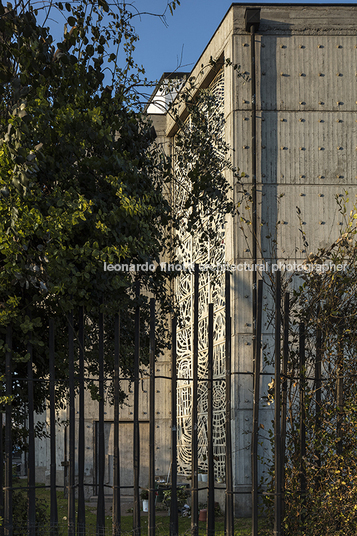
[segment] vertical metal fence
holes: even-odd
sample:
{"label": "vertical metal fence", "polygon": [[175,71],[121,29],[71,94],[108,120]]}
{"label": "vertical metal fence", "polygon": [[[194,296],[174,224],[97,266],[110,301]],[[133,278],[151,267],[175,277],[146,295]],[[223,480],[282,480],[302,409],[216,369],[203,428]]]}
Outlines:
{"label": "vertical metal fence", "polygon": [[[68,523],[67,532],[68,536],[87,534],[85,515],[85,483],[84,474],[86,446],[84,425],[85,419],[84,395],[86,387],[85,369],[84,310],[80,308],[76,319],[73,313],[68,313],[68,405],[69,409],[68,460],[65,471],[68,465],[67,495],[68,503],[67,519]],[[208,450],[207,521],[205,532],[210,536],[215,533],[215,485],[213,443],[213,408],[214,398],[213,359],[214,313],[213,303],[209,304],[208,335],[208,375],[207,379],[198,378],[198,350],[199,268],[196,264],[194,275],[194,318],[193,335],[192,420],[191,535],[199,535],[199,530],[198,475],[198,437],[197,396],[199,381],[208,381]],[[104,314],[100,312],[98,322],[98,411],[96,457],[98,461],[97,476],[95,483],[97,497],[96,518],[96,535],[101,536],[105,534],[104,433],[105,412],[104,399],[104,345],[105,323]],[[234,497],[232,463],[231,413],[231,334],[230,275],[227,271],[225,296],[226,308],[226,472],[225,517],[226,535],[234,535]],[[56,381],[64,381],[56,378],[55,369],[56,344],[55,337],[55,318],[50,318],[48,327],[49,373],[48,383],[49,389],[50,427],[50,514],[49,533],[53,535],[58,534],[58,517],[57,492],[60,487],[56,479]],[[120,375],[120,318],[118,313],[114,320],[114,432],[112,528],[111,533],[115,536],[121,535],[121,503],[119,429],[119,389]],[[140,360],[140,309],[138,304],[135,310],[134,356],[133,457],[133,486],[134,498],[133,521],[133,534],[141,535],[140,510],[140,488],[139,484],[140,468],[139,402]],[[155,536],[155,321],[155,299],[150,299],[150,352],[149,375],[150,381],[149,414],[150,435],[149,446],[149,501],[148,536]],[[173,318],[171,331],[172,359],[171,396],[171,481],[170,536],[179,536],[177,489],[177,408],[176,343],[177,319]],[[27,485],[28,505],[28,525],[25,533],[32,536],[37,533],[36,518],[34,393],[32,347],[30,342],[27,349],[30,356],[28,364],[28,481]],[[12,458],[11,421],[12,405],[8,402],[5,409],[6,416],[4,465],[2,461],[2,443],[0,435],[0,477],[4,467],[4,484],[0,492],[0,511],[4,511],[4,522],[0,529],[1,533],[10,536],[14,534],[12,519]],[[11,364],[12,346],[12,332],[10,326],[5,337],[8,350],[6,354],[5,373],[6,396],[11,397],[13,380]],[[75,382],[78,382],[78,429],[76,435]],[[138,282],[135,287],[136,299],[140,297],[140,288]],[[75,475],[76,449],[78,473],[77,482]],[[259,296],[260,309],[262,289],[260,285]],[[258,315],[261,331],[261,311]],[[76,333],[74,328],[75,322],[79,326]],[[258,364],[256,378],[260,377]],[[256,406],[256,424],[259,410]],[[256,464],[257,458],[256,452],[253,457]],[[76,493],[78,500],[76,513]],[[0,426],[1,436],[4,429]],[[78,364],[74,362],[78,355]]]}
{"label": "vertical metal fence", "polygon": [[[68,536],[90,534],[86,529],[85,506],[85,426],[84,394],[86,389],[85,367],[84,310],[80,308],[75,319],[73,312],[68,315],[68,336],[69,472],[67,485],[68,495]],[[208,460],[207,507],[207,521],[203,531],[209,536],[215,535],[215,488],[213,434],[214,377],[213,372],[214,309],[212,302],[208,306],[208,374],[206,379],[198,378],[198,341],[199,269],[196,265],[194,275],[193,371],[192,379],[192,431],[191,504],[191,535],[196,536],[203,530],[199,524],[198,481],[198,436],[197,395],[200,381],[206,381],[208,386],[207,415],[207,454]],[[280,272],[275,279],[275,410],[274,427],[275,449],[275,477],[274,500],[275,516],[274,535],[283,535],[282,520],[284,516],[284,471],[286,424],[289,339],[289,293],[281,294]],[[231,339],[231,297],[230,274],[226,272],[225,292],[226,340],[226,475],[225,506],[225,535],[234,536],[234,497],[236,493],[233,480],[231,422],[232,379],[236,373],[232,373]],[[259,280],[256,334],[252,375],[253,381],[253,420],[251,450],[252,478],[252,536],[258,535],[258,504],[261,493],[258,480],[258,447],[260,380],[262,376],[262,308],[263,282]],[[105,318],[101,311],[98,320],[98,433],[95,447],[98,461],[96,484],[97,496],[96,519],[96,535],[101,536],[106,534],[104,466],[105,452],[104,425],[105,421],[104,390],[105,383],[104,352]],[[134,389],[133,424],[133,535],[141,535],[140,494],[139,384],[140,380],[140,288],[137,282],[135,289],[137,304],[135,308],[133,385]],[[155,394],[156,320],[155,313],[156,303],[154,297],[150,301],[149,339],[149,484],[148,488],[149,509],[147,529],[148,536],[154,536],[156,532],[155,503],[155,414],[156,405]],[[114,363],[113,378],[114,422],[112,535],[122,535],[121,500],[120,466],[119,433],[120,410],[119,403],[119,384],[122,379],[120,371],[120,318],[118,313],[114,319]],[[3,483],[0,489],[0,514],[5,519],[0,528],[0,535],[13,536],[12,429],[12,404],[8,401],[5,407],[5,433],[3,438],[2,413],[0,431],[0,479]],[[50,535],[58,534],[57,484],[56,477],[56,422],[55,405],[56,389],[55,358],[56,352],[55,319],[50,318],[48,327],[49,375],[44,381],[48,383],[50,408]],[[173,318],[171,326],[171,377],[165,378],[171,391],[171,481],[170,536],[179,536],[177,489],[177,373],[176,366],[177,318]],[[27,484],[28,506],[28,525],[25,533],[31,536],[36,535],[34,389],[32,344],[28,342],[27,351],[29,355],[27,384],[28,394],[28,480]],[[300,494],[303,499],[306,492],[305,461],[306,450],[305,441],[305,326],[300,324],[299,333],[300,451]],[[316,359],[315,368],[316,394],[316,429],[320,427],[321,389],[321,331],[316,333]],[[13,391],[12,350],[12,330],[10,325],[6,331],[5,393],[10,401]],[[339,346],[339,374],[337,386],[338,403],[342,406],[343,400],[342,365],[342,342]],[[78,426],[76,431],[75,382],[78,386]],[[342,444],[341,424],[338,419],[339,450]],[[75,478],[76,447],[77,455],[78,479]],[[320,454],[317,450],[316,457],[321,465]],[[79,326],[75,334],[74,323]],[[283,342],[281,367],[281,342]],[[76,516],[76,494],[78,499]]]}

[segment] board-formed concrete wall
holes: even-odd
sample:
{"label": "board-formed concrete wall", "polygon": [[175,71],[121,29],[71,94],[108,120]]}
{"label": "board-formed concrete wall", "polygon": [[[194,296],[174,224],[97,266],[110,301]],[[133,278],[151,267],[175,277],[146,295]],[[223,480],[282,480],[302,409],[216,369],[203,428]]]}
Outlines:
{"label": "board-formed concrete wall", "polygon": [[[256,95],[258,226],[258,262],[305,262],[310,252],[329,245],[339,236],[343,223],[335,197],[349,191],[351,202],[355,199],[357,171],[356,149],[357,143],[357,80],[356,76],[357,54],[357,6],[267,6],[261,5],[261,23],[255,39],[256,61]],[[244,27],[244,6],[233,6],[233,22],[232,41],[233,61],[239,63],[247,79],[233,78],[231,108],[228,122],[237,164],[248,175],[247,182],[251,181],[252,158],[251,145],[251,40]],[[252,379],[241,375],[235,384],[234,413],[233,422],[235,442],[235,483],[237,491],[250,491],[250,435],[242,432],[252,430]],[[236,371],[252,371],[252,321],[251,272],[240,272],[235,274],[233,351]],[[252,262],[252,243],[233,222],[232,251],[231,260],[236,263]],[[266,431],[261,430],[261,438],[267,437],[266,430],[271,426],[272,406],[260,408],[260,420]],[[237,501],[237,513],[249,514],[251,499],[248,494],[245,500],[241,498]],[[302,229],[306,234],[309,248],[304,247],[297,210],[297,206],[301,212]],[[270,449],[267,441],[260,450],[260,455],[269,455]],[[261,382],[264,394],[271,377],[265,375]],[[272,306],[267,287],[264,293],[264,305]],[[266,327],[263,338],[268,347],[273,347]],[[263,280],[269,281],[271,274],[262,273]]]}

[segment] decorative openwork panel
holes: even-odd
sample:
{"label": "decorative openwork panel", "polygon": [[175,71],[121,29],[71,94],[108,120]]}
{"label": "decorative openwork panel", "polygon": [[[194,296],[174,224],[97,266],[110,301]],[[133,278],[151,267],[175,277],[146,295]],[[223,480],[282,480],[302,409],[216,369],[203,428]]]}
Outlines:
{"label": "decorative openwork panel", "polygon": [[[216,478],[224,479],[225,471],[225,319],[224,273],[219,271],[201,271],[199,283],[199,322],[198,329],[199,345],[198,368],[198,445],[199,467],[201,471],[207,471],[207,424],[208,386],[205,380],[208,375],[207,363],[208,349],[208,304],[212,302],[214,306],[214,364],[213,413],[215,472]],[[180,318],[177,341],[177,378],[178,466],[179,473],[189,475],[191,471],[192,389],[193,328],[193,271],[182,271],[176,282],[176,298],[179,304]],[[200,233],[191,236],[185,231],[184,224],[179,232],[182,245],[177,257],[181,263],[217,266],[225,263],[225,223],[223,215],[217,214],[214,222],[216,238],[214,243],[202,239]],[[188,183],[179,167],[179,162],[176,162],[176,174],[180,182],[176,189],[177,209],[180,210],[189,192]],[[218,100],[218,105],[223,111],[224,87],[224,71],[222,70],[211,84],[211,88]]]}

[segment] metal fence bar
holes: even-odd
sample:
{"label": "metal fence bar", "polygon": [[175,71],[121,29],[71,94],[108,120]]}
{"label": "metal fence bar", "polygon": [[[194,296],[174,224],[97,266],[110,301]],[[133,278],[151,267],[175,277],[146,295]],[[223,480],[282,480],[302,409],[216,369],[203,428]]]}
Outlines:
{"label": "metal fence bar", "polygon": [[207,428],[208,444],[207,448],[208,454],[208,486],[207,509],[207,536],[214,536],[215,532],[215,495],[214,486],[215,482],[214,465],[213,432],[213,361],[213,344],[214,322],[214,314],[213,303],[208,304],[208,397],[207,420]]}
{"label": "metal fence bar", "polygon": [[77,528],[77,536],[84,535],[86,526],[85,521],[85,507],[84,484],[85,452],[85,428],[84,405],[84,323],[84,312],[83,307],[79,307],[78,341],[79,345],[79,417],[78,440],[78,505]]}
{"label": "metal fence bar", "polygon": [[101,536],[105,534],[105,501],[104,494],[105,450],[104,427],[104,315],[102,311],[100,311],[99,316],[99,394],[99,409],[98,436],[97,440],[98,444],[98,484],[97,515],[96,532],[97,536]]}
{"label": "metal fence bar", "polygon": [[[321,328],[318,326],[316,334],[316,351],[315,374],[315,388],[315,434],[318,434],[321,427],[321,394],[322,388],[321,373],[322,351],[322,339]],[[316,441],[316,450],[315,448],[316,463],[318,470],[315,484],[318,489],[320,482],[321,456],[321,451],[318,445],[318,441]]]}
{"label": "metal fence bar", "polygon": [[150,389],[149,412],[150,416],[149,431],[150,436],[149,439],[149,503],[148,526],[148,536],[155,536],[155,299],[151,297],[150,302],[150,380]]}
{"label": "metal fence bar", "polygon": [[178,520],[177,497],[177,367],[177,353],[177,319],[175,316],[172,320],[172,353],[171,372],[172,376],[171,383],[171,445],[172,455],[171,459],[172,481],[171,503],[170,508],[170,536],[178,536]]}
{"label": "metal fence bar", "polygon": [[305,465],[306,449],[306,423],[305,400],[305,326],[303,323],[299,323],[299,352],[300,380],[299,384],[300,404],[300,482],[301,512],[302,533],[304,531],[303,527],[305,519],[306,495],[306,469]]}
{"label": "metal fence bar", "polygon": [[5,536],[12,536],[13,532],[13,515],[12,492],[12,439],[11,434],[12,430],[12,404],[11,400],[12,392],[12,330],[11,326],[7,326],[6,337],[6,345],[7,345],[5,361],[6,398],[7,397],[5,409],[6,418],[5,431],[5,494],[4,529]]}
{"label": "metal fence bar", "polygon": [[338,336],[337,345],[338,360],[337,363],[337,376],[336,395],[336,399],[338,411],[337,420],[337,436],[338,440],[337,445],[337,454],[342,455],[343,451],[343,430],[342,432],[343,416],[344,411],[343,408],[343,398],[344,400],[343,391],[343,330],[342,319],[340,319],[338,323],[338,327],[337,338]]}
{"label": "metal fence bar", "polygon": [[138,301],[140,296],[140,283],[136,282],[135,287],[135,291],[137,303],[135,310],[135,338],[134,361],[134,406],[133,411],[134,415],[133,446],[134,474],[134,498],[133,521],[133,532],[134,536],[141,536],[140,515],[139,480],[140,474],[140,447],[139,424],[139,369],[140,347],[140,310]]}
{"label": "metal fence bar", "polygon": [[274,508],[275,512],[274,529],[274,536],[281,536],[281,440],[280,417],[280,376],[281,372],[280,355],[281,318],[281,312],[280,308],[281,304],[281,276],[280,271],[277,271],[275,281],[275,415],[274,422],[275,436],[274,455],[275,477],[275,493]]}
{"label": "metal fence bar", "polygon": [[58,530],[58,513],[57,506],[56,483],[56,442],[55,419],[55,325],[54,320],[52,317],[49,321],[49,363],[50,385],[50,455],[51,459],[50,468],[50,527],[51,535],[57,534]]}
{"label": "metal fence bar", "polygon": [[198,413],[197,409],[198,397],[198,393],[197,389],[198,385],[198,323],[199,313],[198,309],[199,305],[199,268],[198,264],[195,264],[194,269],[194,307],[193,330],[193,348],[192,371],[193,380],[192,385],[192,449],[191,470],[192,474],[191,505],[191,532],[192,536],[198,536],[198,519],[199,515],[198,508]]}
{"label": "metal fence bar", "polygon": [[262,303],[263,281],[259,279],[258,284],[257,322],[256,335],[254,343],[254,361],[253,365],[254,369],[253,384],[253,425],[252,436],[251,455],[252,477],[252,536],[258,536],[258,457],[259,427],[259,410],[260,392],[261,346],[262,324]]}
{"label": "metal fence bar", "polygon": [[68,314],[68,354],[69,376],[69,474],[68,497],[68,536],[75,536],[75,412],[74,389],[74,339],[73,312]]}
{"label": "metal fence bar", "polygon": [[113,483],[113,505],[112,532],[113,536],[119,536],[121,533],[121,511],[120,488],[120,463],[119,440],[119,367],[120,345],[120,315],[116,313],[114,321],[114,438]]}
{"label": "metal fence bar", "polygon": [[282,401],[281,424],[281,472],[282,494],[282,520],[284,519],[285,507],[285,454],[286,448],[285,444],[286,440],[287,405],[287,382],[288,366],[289,344],[289,334],[290,296],[287,291],[284,295],[284,309],[283,332],[283,353],[282,376]]}
{"label": "metal fence bar", "polygon": [[64,479],[63,493],[63,497],[68,499],[68,464],[69,466],[68,457],[68,451],[67,447],[68,441],[68,426],[67,422],[64,428],[64,460],[62,463],[63,467]]}
{"label": "metal fence bar", "polygon": [[226,437],[226,510],[226,536],[234,536],[234,520],[233,497],[232,457],[231,419],[231,398],[232,394],[231,383],[231,320],[230,279],[230,271],[225,271],[225,306],[226,328],[225,344],[226,346],[226,423],[225,427]]}
{"label": "metal fence bar", "polygon": [[35,536],[36,522],[35,486],[35,448],[34,425],[34,399],[33,376],[33,349],[32,345],[29,341],[26,348],[29,355],[29,358],[27,366],[28,380],[28,536]]}

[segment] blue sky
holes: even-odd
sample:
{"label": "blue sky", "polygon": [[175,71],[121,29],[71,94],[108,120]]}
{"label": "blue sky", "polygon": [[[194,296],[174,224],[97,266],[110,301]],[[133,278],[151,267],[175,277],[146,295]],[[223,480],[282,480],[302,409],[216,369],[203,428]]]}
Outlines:
{"label": "blue sky", "polygon": [[[168,12],[166,16],[167,27],[159,18],[147,16],[135,17],[133,21],[140,37],[135,55],[137,63],[142,64],[146,70],[146,77],[151,80],[159,79],[163,72],[171,72],[175,70],[190,71],[198,59],[233,2],[226,0],[180,0],[181,5],[175,10],[173,16]],[[167,4],[167,0],[135,0],[131,2],[139,12],[148,11],[159,13],[163,13]],[[323,4],[344,2],[329,1],[331,2],[320,2]]]}
{"label": "blue sky", "polygon": [[[160,78],[163,72],[171,72],[175,70],[190,71],[194,65],[229,8],[231,2],[224,0],[181,0],[181,5],[175,9],[173,16],[167,11],[166,18],[167,27],[159,18],[146,15],[134,18],[133,22],[140,38],[136,51],[136,61],[145,67],[147,79],[154,80]],[[148,8],[157,13],[163,13],[166,6],[166,0],[135,0],[134,4],[140,12]]]}
{"label": "blue sky", "polygon": [[[164,72],[171,72],[179,70],[190,72],[197,61],[228,10],[232,3],[230,0],[180,0],[180,4],[172,15],[166,9],[165,23],[157,16],[142,13],[149,12],[155,14],[163,14],[169,0],[127,0],[128,8],[138,14],[131,20],[140,38],[136,44],[135,59],[138,64],[144,66],[147,79],[151,81],[158,80]],[[56,12],[52,12],[52,16],[48,22],[56,40],[62,40],[65,19]],[[320,4],[337,3],[345,3],[331,0]],[[151,90],[144,92],[149,95]],[[312,2],[306,0],[306,4]],[[267,2],[260,2],[261,5]],[[109,78],[107,83],[111,83]],[[285,3],[277,1],[276,3]]]}

